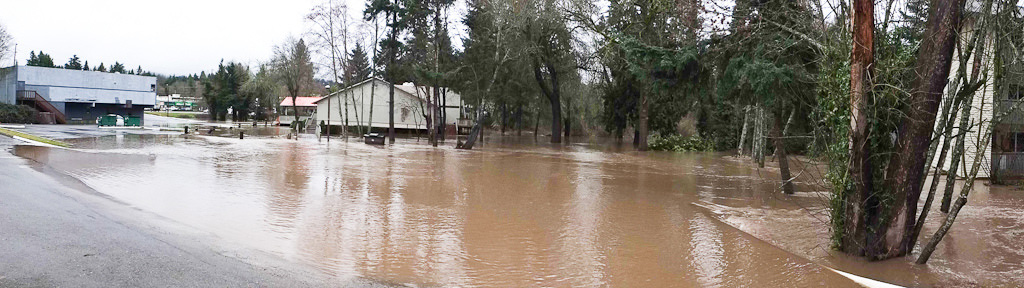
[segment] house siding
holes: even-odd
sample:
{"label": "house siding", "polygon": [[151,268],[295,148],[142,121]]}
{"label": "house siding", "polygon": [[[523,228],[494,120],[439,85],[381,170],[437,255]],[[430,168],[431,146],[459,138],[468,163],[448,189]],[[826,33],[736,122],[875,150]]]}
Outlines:
{"label": "house siding", "polygon": [[[982,73],[989,73],[985,84],[976,92],[971,103],[971,111],[969,117],[970,122],[967,127],[959,127],[962,113],[958,113],[951,118],[953,122],[953,135],[957,135],[963,132],[966,136],[965,141],[965,150],[957,169],[957,177],[963,177],[969,175],[974,161],[979,158],[981,162],[977,177],[982,178],[989,178],[991,174],[992,148],[991,142],[985,147],[979,147],[982,141],[981,137],[988,131],[994,116],[994,106],[999,94],[995,89],[994,77],[992,77],[993,59],[991,51],[994,43],[989,40],[985,45],[984,54],[982,60]],[[950,81],[946,89],[946,98],[955,93],[958,87],[954,85],[961,66],[961,60],[958,55],[954,55],[950,73]],[[946,161],[942,164],[941,169],[949,172],[952,160],[955,141],[950,146]],[[966,68],[968,78],[974,69],[975,58],[979,55],[975,54],[968,58]],[[966,25],[962,38],[964,42],[961,46],[966,47],[973,31],[969,31],[970,25]],[[933,168],[939,166],[937,154],[932,164]],[[939,138],[939,148],[943,143]],[[936,121],[937,126],[940,121]]]}
{"label": "house siding", "polygon": [[[347,88],[341,92],[319,101],[317,105],[316,122],[328,123],[334,126],[342,126],[346,124],[345,119],[342,114],[343,110],[348,117],[348,125],[353,127],[361,125],[365,126],[372,106],[373,114],[369,124],[374,128],[389,128],[389,100],[390,84],[377,78]],[[420,105],[422,99],[406,91],[412,89],[402,89],[396,86],[395,93],[395,129],[426,130],[426,122],[421,109],[426,107]],[[459,108],[446,108],[448,115],[448,124],[456,124],[459,113]],[[449,106],[458,106],[459,98],[457,94],[449,92]]]}

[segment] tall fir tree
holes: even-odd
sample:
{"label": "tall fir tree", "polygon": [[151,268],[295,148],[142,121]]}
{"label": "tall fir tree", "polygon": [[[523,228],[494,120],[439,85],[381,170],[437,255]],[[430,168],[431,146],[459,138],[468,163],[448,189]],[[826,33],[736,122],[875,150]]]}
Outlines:
{"label": "tall fir tree", "polygon": [[346,61],[350,66],[345,72],[349,74],[344,78],[349,79],[356,83],[346,83],[346,85],[353,85],[369,78],[372,72],[369,61],[369,57],[361,45],[357,44],[348,55],[348,61]]}
{"label": "tall fir tree", "polygon": [[64,69],[78,70],[82,70],[82,65],[81,61],[77,55],[73,55],[65,65],[64,64]]}

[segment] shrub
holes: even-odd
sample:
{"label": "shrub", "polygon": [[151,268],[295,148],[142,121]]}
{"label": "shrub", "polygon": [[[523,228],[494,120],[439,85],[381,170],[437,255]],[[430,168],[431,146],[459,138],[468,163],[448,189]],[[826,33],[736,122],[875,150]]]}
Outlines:
{"label": "shrub", "polygon": [[13,105],[0,103],[0,123],[32,123],[36,120],[38,112],[30,106],[20,105]]}
{"label": "shrub", "polygon": [[670,151],[674,152],[695,151],[714,151],[715,149],[713,142],[698,136],[685,137],[681,135],[672,135],[667,137],[655,136],[649,147],[651,149],[657,151]]}

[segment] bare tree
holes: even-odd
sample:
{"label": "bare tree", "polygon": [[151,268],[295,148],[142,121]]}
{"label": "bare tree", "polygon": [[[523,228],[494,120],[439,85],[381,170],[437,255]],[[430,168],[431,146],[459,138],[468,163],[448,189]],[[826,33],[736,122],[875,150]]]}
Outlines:
{"label": "bare tree", "polygon": [[14,44],[13,38],[7,31],[6,27],[0,24],[0,62],[7,58],[11,52],[12,48],[12,44]]}
{"label": "bare tree", "polygon": [[[297,99],[300,94],[309,92],[314,89],[313,76],[315,72],[315,68],[312,63],[307,47],[302,39],[297,40],[289,39],[283,44],[276,47],[275,55],[273,63],[279,80],[285,87],[292,100],[294,114],[297,122],[299,114],[297,106]],[[293,122],[293,130],[295,126]]]}
{"label": "bare tree", "polygon": [[[311,13],[307,15],[307,20],[313,23],[315,27],[311,34],[316,40],[318,51],[329,60],[328,68],[333,76],[332,80],[337,85],[342,83],[349,84],[349,79],[342,80],[342,75],[347,75],[344,70],[347,66],[345,54],[347,50],[348,22],[349,24],[348,9],[344,4],[336,6],[333,0],[329,0],[325,3],[314,7]],[[347,112],[348,102],[344,96],[339,96],[344,99],[343,106],[339,110],[345,127],[342,131],[343,135],[347,136],[348,118]]]}

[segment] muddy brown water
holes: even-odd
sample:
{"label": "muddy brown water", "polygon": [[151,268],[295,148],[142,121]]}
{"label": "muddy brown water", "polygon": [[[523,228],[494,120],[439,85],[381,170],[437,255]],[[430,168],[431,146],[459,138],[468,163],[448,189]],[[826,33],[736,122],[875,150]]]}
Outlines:
{"label": "muddy brown water", "polygon": [[312,265],[337,278],[362,277],[420,286],[546,287],[781,287],[804,286],[857,287],[853,282],[821,266],[827,265],[868,277],[908,285],[937,285],[957,274],[955,265],[949,273],[917,268],[902,261],[878,265],[827,253],[826,224],[813,220],[821,216],[822,194],[801,192],[794,196],[779,196],[770,170],[756,170],[742,159],[716,154],[636,153],[618,145],[535,145],[532,138],[508,138],[488,141],[475,152],[431,147],[410,138],[390,147],[368,146],[357,140],[322,142],[307,138],[298,141],[273,138],[234,139],[213,137],[125,136],[73,140],[79,151],[17,145],[13,152],[74,177],[98,191],[133,206],[215,234],[225,240],[277,254],[294,261]]}

